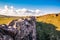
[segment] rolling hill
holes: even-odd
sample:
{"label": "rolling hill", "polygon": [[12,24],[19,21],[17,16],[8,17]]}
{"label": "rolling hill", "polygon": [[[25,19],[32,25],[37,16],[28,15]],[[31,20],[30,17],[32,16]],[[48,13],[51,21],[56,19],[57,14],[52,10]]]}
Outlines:
{"label": "rolling hill", "polygon": [[47,14],[49,15],[39,16],[37,18],[38,23],[39,22],[43,22],[52,24],[56,26],[58,31],[59,29],[60,31],[60,14]]}
{"label": "rolling hill", "polygon": [[[41,16],[37,16],[36,19],[37,22],[43,22],[52,24],[56,26],[58,28],[55,30],[60,30],[60,13],[58,14],[49,14]],[[8,16],[10,17],[6,16],[0,15],[0,24],[9,24],[12,20],[17,19],[21,18],[19,17],[12,17]]]}

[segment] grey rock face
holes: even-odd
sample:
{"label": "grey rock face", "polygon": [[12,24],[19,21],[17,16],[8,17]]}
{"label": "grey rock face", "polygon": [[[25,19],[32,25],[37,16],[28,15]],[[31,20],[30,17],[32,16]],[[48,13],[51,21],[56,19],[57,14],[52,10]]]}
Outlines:
{"label": "grey rock face", "polygon": [[[5,34],[3,34],[3,37],[0,37],[5,40],[36,40],[36,24],[35,17],[28,17],[30,18],[26,18],[15,20],[14,20],[8,25],[7,26],[7,27],[5,27],[6,25],[5,24],[3,28],[2,25],[0,29],[4,31]],[[4,39],[4,38],[5,38],[6,39]]]}

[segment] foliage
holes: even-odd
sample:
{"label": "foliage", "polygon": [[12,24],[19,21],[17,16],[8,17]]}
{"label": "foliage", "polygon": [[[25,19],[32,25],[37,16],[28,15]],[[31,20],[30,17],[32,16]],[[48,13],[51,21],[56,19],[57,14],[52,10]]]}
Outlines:
{"label": "foliage", "polygon": [[37,30],[36,28],[37,32],[37,40],[57,40],[57,34],[56,27],[54,25],[41,22],[37,22],[36,25],[37,23]]}

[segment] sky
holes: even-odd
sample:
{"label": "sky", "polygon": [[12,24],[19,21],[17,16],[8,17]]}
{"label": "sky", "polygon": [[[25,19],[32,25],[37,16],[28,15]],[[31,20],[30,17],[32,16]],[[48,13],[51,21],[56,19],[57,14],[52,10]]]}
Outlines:
{"label": "sky", "polygon": [[20,9],[24,8],[33,10],[38,9],[46,13],[56,13],[60,12],[60,0],[0,0],[0,8],[4,8],[5,5],[12,6],[14,6],[15,9]]}

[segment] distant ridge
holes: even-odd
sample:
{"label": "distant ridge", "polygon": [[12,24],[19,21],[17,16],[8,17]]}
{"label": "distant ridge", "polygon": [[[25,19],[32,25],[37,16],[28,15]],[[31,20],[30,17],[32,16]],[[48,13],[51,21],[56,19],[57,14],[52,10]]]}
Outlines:
{"label": "distant ridge", "polygon": [[[59,17],[60,13],[48,13],[50,14],[45,14],[36,16],[36,17],[43,16],[49,16],[50,15],[51,16],[58,15]],[[1,15],[0,13],[0,17],[27,17],[25,16],[18,16],[6,15]],[[27,16],[28,16],[28,15],[27,14]],[[33,16],[33,15],[32,14],[32,16]]]}

